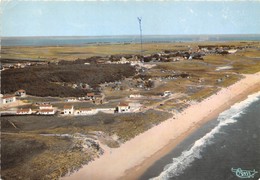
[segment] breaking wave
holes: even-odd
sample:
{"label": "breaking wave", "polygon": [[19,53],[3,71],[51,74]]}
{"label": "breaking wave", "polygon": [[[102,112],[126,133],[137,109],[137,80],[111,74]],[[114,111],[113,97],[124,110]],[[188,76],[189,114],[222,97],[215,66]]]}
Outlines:
{"label": "breaking wave", "polygon": [[169,164],[165,166],[163,171],[161,172],[159,176],[149,179],[152,180],[166,180],[172,177],[175,177],[183,173],[184,169],[185,169],[196,159],[202,158],[201,157],[201,153],[204,148],[208,145],[213,143],[212,140],[213,139],[215,134],[220,132],[220,129],[224,126],[237,122],[237,118],[245,112],[245,108],[246,108],[251,104],[256,101],[260,99],[260,92],[259,92],[252,95],[249,95],[247,99],[234,105],[229,109],[221,113],[218,118],[218,122],[217,126],[204,136],[195,142],[191,148],[182,152],[182,154],[178,157],[172,159],[172,163]]}

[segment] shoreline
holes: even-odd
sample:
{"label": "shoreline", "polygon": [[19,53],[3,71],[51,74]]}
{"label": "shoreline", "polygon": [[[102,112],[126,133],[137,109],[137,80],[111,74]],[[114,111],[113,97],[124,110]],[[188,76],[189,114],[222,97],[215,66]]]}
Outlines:
{"label": "shoreline", "polygon": [[161,158],[169,153],[178,145],[196,131],[202,126],[206,123],[210,121],[216,120],[219,114],[224,111],[229,109],[231,106],[244,100],[247,99],[248,95],[250,95],[260,91],[260,84],[258,81],[258,85],[255,86],[257,87],[254,91],[252,87],[251,90],[238,95],[240,97],[236,97],[229,102],[228,104],[224,104],[220,107],[209,114],[208,117],[203,118],[202,120],[194,124],[192,127],[182,134],[175,139],[171,139],[169,143],[150,157],[145,160],[140,164],[126,171],[123,177],[123,179],[127,180],[131,180],[135,178],[140,178],[146,171],[149,168]]}
{"label": "shoreline", "polygon": [[90,162],[88,165],[84,165],[81,169],[62,179],[101,179],[135,179],[139,177],[153,164],[162,157],[167,154],[182,141],[186,138],[193,132],[205,123],[216,118],[218,114],[229,108],[234,104],[247,98],[247,96],[255,92],[260,91],[260,72],[250,75],[244,75],[245,77],[234,84],[226,88],[222,88],[220,91],[204,100],[203,101],[190,106],[180,113],[143,133],[128,141],[123,144],[118,148],[105,151],[104,155],[94,161]]}

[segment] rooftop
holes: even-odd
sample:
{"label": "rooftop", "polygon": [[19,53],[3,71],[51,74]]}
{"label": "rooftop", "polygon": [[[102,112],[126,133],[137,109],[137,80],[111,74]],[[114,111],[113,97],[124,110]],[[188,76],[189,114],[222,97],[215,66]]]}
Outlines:
{"label": "rooftop", "polygon": [[20,92],[24,93],[26,91],[22,89],[18,90],[15,92]]}
{"label": "rooftop", "polygon": [[92,111],[92,109],[90,108],[80,108],[79,111]]}
{"label": "rooftop", "polygon": [[42,107],[52,107],[52,105],[50,104],[42,104],[38,106]]}
{"label": "rooftop", "polygon": [[16,96],[12,95],[3,95],[3,99],[14,98]]}
{"label": "rooftop", "polygon": [[120,102],[118,106],[129,106],[129,104],[125,102]]}
{"label": "rooftop", "polygon": [[30,112],[32,110],[28,108],[26,109],[21,109],[17,110],[17,113],[28,112]]}
{"label": "rooftop", "polygon": [[66,105],[65,104],[64,109],[71,109],[75,106],[71,105]]}
{"label": "rooftop", "polygon": [[87,96],[94,96],[96,94],[92,93],[87,93]]}
{"label": "rooftop", "polygon": [[53,109],[43,109],[39,110],[39,112],[53,112],[55,110]]}

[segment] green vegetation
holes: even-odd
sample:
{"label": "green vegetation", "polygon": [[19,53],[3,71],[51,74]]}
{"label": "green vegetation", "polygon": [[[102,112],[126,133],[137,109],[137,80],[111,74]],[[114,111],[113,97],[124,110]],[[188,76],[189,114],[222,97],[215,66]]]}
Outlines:
{"label": "green vegetation", "polygon": [[193,94],[189,97],[189,100],[197,101],[201,101],[206,98],[218,91],[217,89],[213,88],[205,88]]}
{"label": "green vegetation", "polygon": [[74,88],[70,86],[73,84],[81,85],[79,84],[88,84],[95,91],[99,92],[98,87],[100,83],[109,82],[113,82],[131,76],[135,75],[135,69],[131,66],[127,64],[105,64],[95,65],[74,64],[69,62],[64,65],[50,65],[34,66],[29,68],[11,69],[6,70],[1,73],[2,78],[1,85],[2,91],[6,93],[12,93],[20,89],[25,89],[28,94],[36,96],[46,96],[73,97],[78,97],[85,96],[88,91],[83,89],[83,87]]}

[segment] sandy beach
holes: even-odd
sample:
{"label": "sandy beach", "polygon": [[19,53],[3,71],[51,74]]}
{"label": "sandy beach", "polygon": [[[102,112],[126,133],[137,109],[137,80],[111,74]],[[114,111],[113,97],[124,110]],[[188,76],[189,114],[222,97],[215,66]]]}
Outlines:
{"label": "sandy beach", "polygon": [[106,148],[104,154],[99,158],[89,164],[84,166],[78,171],[62,179],[69,179],[73,180],[84,179],[88,179],[101,180],[105,179],[109,180],[120,179],[136,179],[150,166],[156,161],[173,149],[176,145],[184,139],[204,123],[216,117],[217,115],[237,102],[241,101],[251,94],[260,90],[260,72],[252,75],[244,75],[244,78],[227,88],[224,88],[217,93],[204,100],[201,102],[191,105],[181,113],[175,115],[171,118],[126,142],[119,147],[114,149]]}

